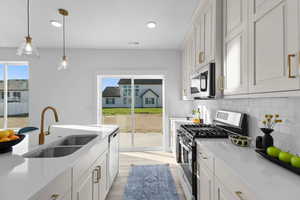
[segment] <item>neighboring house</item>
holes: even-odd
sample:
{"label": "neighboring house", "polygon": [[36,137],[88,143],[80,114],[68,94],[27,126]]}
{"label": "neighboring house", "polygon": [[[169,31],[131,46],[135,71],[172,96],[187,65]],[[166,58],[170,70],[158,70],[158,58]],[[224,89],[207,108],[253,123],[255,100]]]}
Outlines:
{"label": "neighboring house", "polygon": [[[7,103],[8,101],[7,108],[8,114],[9,116],[28,115],[29,92],[28,81],[28,80],[17,79],[15,80],[8,80],[7,97]],[[3,80],[1,81],[0,79],[0,116],[3,116],[4,100],[4,85]]]}
{"label": "neighboring house", "polygon": [[[162,80],[158,79],[136,79],[134,85],[135,107],[139,108],[150,107],[162,107]],[[118,87],[107,87],[103,90],[102,97],[102,107],[131,107],[131,102],[132,97],[131,92],[131,79],[121,79],[118,83]]]}

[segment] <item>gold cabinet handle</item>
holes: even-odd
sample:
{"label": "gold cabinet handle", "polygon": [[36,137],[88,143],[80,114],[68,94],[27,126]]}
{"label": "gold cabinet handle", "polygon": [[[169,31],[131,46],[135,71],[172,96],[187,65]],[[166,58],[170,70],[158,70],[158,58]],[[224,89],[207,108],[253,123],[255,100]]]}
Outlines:
{"label": "gold cabinet handle", "polygon": [[101,174],[101,166],[97,166],[98,170],[98,176],[97,177],[99,183],[99,179],[100,180],[102,175]]}
{"label": "gold cabinet handle", "polygon": [[199,64],[201,64],[205,61],[205,57],[204,54],[205,56],[204,52],[201,51],[199,54]]}
{"label": "gold cabinet handle", "polygon": [[57,200],[58,199],[60,195],[58,194],[53,194],[50,199],[51,200]]}
{"label": "gold cabinet handle", "polygon": [[219,79],[219,90],[223,91],[224,89],[224,76],[220,76]]}
{"label": "gold cabinet handle", "polygon": [[242,196],[242,192],[240,191],[236,191],[235,193],[240,200],[245,200]]}
{"label": "gold cabinet handle", "polygon": [[[99,183],[99,169],[96,167],[93,171],[93,182],[96,183],[94,184]],[[96,177],[95,179],[95,175],[96,173]]]}
{"label": "gold cabinet handle", "polygon": [[292,68],[291,70],[292,66],[291,62],[292,58],[296,56],[295,54],[289,54],[288,57],[288,78],[296,78],[296,76],[292,75]]}

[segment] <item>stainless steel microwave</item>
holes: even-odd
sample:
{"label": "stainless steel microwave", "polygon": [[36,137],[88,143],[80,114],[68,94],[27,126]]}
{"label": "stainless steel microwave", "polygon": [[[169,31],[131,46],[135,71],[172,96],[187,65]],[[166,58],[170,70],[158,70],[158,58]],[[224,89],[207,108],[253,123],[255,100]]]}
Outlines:
{"label": "stainless steel microwave", "polygon": [[215,63],[211,63],[203,67],[192,77],[191,82],[191,93],[193,98],[196,99],[208,99],[215,98],[216,89],[215,76]]}

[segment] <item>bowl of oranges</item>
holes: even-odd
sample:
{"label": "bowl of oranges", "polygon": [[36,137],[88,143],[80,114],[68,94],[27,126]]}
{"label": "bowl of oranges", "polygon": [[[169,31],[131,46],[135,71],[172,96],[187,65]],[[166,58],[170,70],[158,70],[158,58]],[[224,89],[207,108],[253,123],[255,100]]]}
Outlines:
{"label": "bowl of oranges", "polygon": [[4,153],[12,151],[12,146],[13,146],[21,142],[25,137],[25,135],[20,134],[16,134],[16,132],[15,131],[11,129],[6,129],[8,130],[0,130],[0,153]]}

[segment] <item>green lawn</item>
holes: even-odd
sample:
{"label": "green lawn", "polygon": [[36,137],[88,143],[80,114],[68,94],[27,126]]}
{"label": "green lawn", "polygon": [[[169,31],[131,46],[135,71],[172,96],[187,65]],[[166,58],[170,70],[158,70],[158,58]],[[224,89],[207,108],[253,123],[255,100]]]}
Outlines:
{"label": "green lawn", "polygon": [[[106,115],[118,115],[116,114],[123,115],[129,115],[131,113],[131,109],[129,108],[103,108],[103,114]],[[138,114],[161,114],[162,112],[162,108],[135,108],[135,113]]]}

